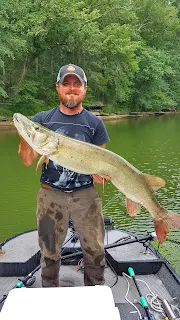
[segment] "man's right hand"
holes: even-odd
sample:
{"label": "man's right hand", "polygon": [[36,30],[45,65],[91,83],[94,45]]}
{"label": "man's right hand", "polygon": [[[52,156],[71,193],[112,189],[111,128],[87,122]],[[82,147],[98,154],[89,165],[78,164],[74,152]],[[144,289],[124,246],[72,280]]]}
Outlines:
{"label": "man's right hand", "polygon": [[27,166],[30,166],[36,159],[38,155],[38,153],[34,150],[32,148],[24,139],[23,137],[19,135],[20,137],[20,141],[18,153],[21,158],[23,163]]}

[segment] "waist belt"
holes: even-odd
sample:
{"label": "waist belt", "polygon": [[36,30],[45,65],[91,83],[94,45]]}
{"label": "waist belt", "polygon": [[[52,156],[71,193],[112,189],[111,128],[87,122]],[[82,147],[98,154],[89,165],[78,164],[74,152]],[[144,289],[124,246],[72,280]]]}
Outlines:
{"label": "waist belt", "polygon": [[42,188],[52,190],[58,190],[46,184],[43,184],[42,182],[41,186]]}
{"label": "waist belt", "polygon": [[56,188],[53,187],[47,184],[42,183],[41,186],[42,188],[55,191],[64,192],[69,193],[74,192],[88,188],[93,186],[92,184],[84,186],[71,190],[63,190]]}
{"label": "waist belt", "polygon": [[55,188],[52,187],[46,184],[42,183],[41,186],[42,188],[55,191],[63,192],[70,193],[77,190],[79,189],[70,190],[69,191],[67,190],[62,190]]}

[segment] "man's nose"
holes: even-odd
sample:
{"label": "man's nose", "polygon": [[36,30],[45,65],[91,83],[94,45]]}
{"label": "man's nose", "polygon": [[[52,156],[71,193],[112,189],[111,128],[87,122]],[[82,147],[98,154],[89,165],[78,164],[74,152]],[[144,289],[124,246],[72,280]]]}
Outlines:
{"label": "man's nose", "polygon": [[70,89],[76,89],[76,87],[75,83],[70,83],[69,86]]}

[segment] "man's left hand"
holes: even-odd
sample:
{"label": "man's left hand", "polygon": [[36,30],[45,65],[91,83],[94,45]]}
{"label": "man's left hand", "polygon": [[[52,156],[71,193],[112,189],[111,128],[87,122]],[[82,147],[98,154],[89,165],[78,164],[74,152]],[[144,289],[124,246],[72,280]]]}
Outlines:
{"label": "man's left hand", "polygon": [[93,175],[93,179],[94,183],[100,184],[104,184],[103,183],[110,180],[110,176],[106,175],[99,175],[93,174],[92,177]]}

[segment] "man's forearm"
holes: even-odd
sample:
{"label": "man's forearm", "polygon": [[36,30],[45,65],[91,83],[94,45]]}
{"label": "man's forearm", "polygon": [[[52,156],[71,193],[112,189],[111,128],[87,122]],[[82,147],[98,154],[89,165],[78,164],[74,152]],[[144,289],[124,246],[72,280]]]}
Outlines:
{"label": "man's forearm", "polygon": [[20,136],[21,141],[20,142],[18,153],[21,158],[23,163],[27,166],[30,166],[36,159],[38,155],[38,153],[32,149],[26,141]]}

